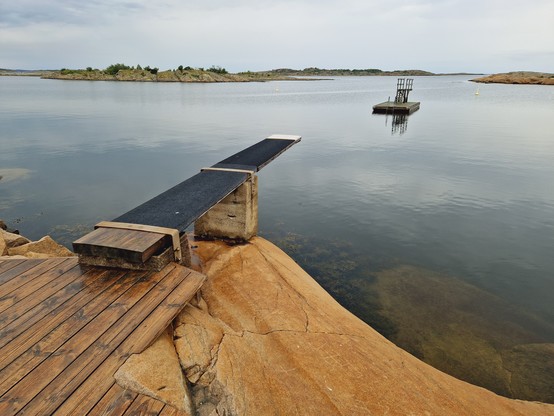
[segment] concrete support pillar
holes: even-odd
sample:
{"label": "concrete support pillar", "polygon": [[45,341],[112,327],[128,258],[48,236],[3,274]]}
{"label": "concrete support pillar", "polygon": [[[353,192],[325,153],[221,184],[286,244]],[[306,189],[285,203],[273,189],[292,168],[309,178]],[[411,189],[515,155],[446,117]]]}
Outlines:
{"label": "concrete support pillar", "polygon": [[217,238],[226,238],[244,240],[248,240],[257,234],[258,228],[258,177],[251,174],[251,178],[241,185],[233,192],[212,208],[195,222],[194,231],[197,236]]}

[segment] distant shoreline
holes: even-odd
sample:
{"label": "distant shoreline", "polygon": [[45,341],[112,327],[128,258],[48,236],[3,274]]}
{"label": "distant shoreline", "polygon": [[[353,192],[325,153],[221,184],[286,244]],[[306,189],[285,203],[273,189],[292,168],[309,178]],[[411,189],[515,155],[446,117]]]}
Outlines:
{"label": "distant shoreline", "polygon": [[478,83],[489,83],[512,84],[544,85],[554,85],[554,74],[548,73],[530,72],[521,71],[515,72],[494,74],[483,77],[470,80],[470,81]]}
{"label": "distant shoreline", "polygon": [[224,71],[213,71],[212,68],[205,70],[201,68],[183,68],[158,72],[156,67],[155,72],[147,68],[127,68],[112,72],[90,68],[73,70],[68,69],[56,70],[20,70],[0,69],[0,76],[33,76],[45,79],[70,80],[103,81],[146,82],[212,83],[239,82],[293,81],[303,81],[322,80],[322,77],[365,76],[388,76],[392,77],[421,76],[466,75],[481,75],[479,74],[458,73],[452,74],[436,74],[431,72],[419,70],[405,70],[383,71],[379,69],[331,69],[307,68],[300,70],[286,68],[255,72],[250,71],[233,74]]}

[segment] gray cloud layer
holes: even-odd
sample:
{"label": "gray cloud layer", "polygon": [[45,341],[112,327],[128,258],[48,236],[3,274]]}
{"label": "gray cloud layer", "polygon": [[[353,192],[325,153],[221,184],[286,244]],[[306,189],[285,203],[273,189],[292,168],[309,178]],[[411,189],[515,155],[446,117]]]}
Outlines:
{"label": "gray cloud layer", "polygon": [[399,0],[392,2],[369,0],[322,1],[306,0],[239,0],[232,2],[217,0],[196,1],[90,0],[86,2],[73,0],[42,1],[36,0],[0,0],[0,67],[22,68],[103,67],[116,62],[174,68],[180,64],[195,66],[220,65],[234,71],[308,66],[361,68],[374,67],[386,69],[416,68],[439,72],[465,71],[496,72],[522,69],[554,72],[554,3],[550,0],[506,1],[490,0],[475,1],[445,0]]}

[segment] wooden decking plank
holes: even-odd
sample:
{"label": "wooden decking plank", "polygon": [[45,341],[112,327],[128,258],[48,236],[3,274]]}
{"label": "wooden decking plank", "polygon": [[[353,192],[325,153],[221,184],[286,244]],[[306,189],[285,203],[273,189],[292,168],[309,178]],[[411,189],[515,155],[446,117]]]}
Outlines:
{"label": "wooden decking plank", "polygon": [[1,274],[14,267],[19,264],[23,263],[26,260],[22,259],[9,259],[7,260],[0,260],[0,274]]}
{"label": "wooden decking plank", "polygon": [[[9,392],[9,397],[20,401],[6,406],[10,411],[25,408],[23,412],[29,414],[49,414],[58,407],[77,386],[97,367],[136,326],[131,320],[135,319],[142,321],[144,312],[149,313],[151,298],[165,297],[165,284],[169,285],[173,283],[163,278],[176,268],[173,263],[162,272],[149,274],[145,279],[135,284],[95,319],[88,323],[81,331],[69,340],[24,378]],[[4,408],[0,402],[0,411]]]}
{"label": "wooden decking plank", "polygon": [[31,259],[33,260],[25,260],[1,274],[0,275],[0,292],[4,293],[3,286],[5,282],[9,282],[14,278],[27,271],[33,268],[45,260]]}
{"label": "wooden decking plank", "polygon": [[123,415],[132,416],[140,415],[143,416],[157,416],[164,406],[163,402],[153,399],[145,395],[139,394],[135,399],[131,405]]}
{"label": "wooden decking plank", "polygon": [[54,294],[50,294],[47,298],[41,292],[37,299],[28,300],[31,305],[36,304],[23,313],[17,308],[11,308],[0,317],[9,323],[0,325],[0,348],[10,342],[13,343],[17,337],[27,331],[29,336],[40,331],[48,331],[75,313],[95,297],[115,283],[115,279],[106,276],[108,270],[101,272],[87,272],[81,275],[81,280],[70,284],[59,290]]}
{"label": "wooden decking plank", "polygon": [[23,314],[31,305],[27,302],[20,302],[28,297],[41,297],[46,293],[51,293],[55,291],[78,278],[80,274],[76,273],[71,274],[66,272],[78,265],[74,258],[69,258],[59,263],[53,263],[45,262],[32,269],[28,273],[32,272],[37,274],[33,278],[29,278],[28,281],[22,284],[10,293],[0,298],[0,314],[9,309],[14,308],[18,309]]}
{"label": "wooden decking plank", "polygon": [[[30,360],[40,358],[40,351],[47,351],[64,342],[86,325],[88,321],[84,317],[93,318],[112,303],[121,293],[121,286],[124,282],[126,272],[122,271],[113,277],[114,282],[108,281],[105,288],[99,288],[98,292],[86,297],[84,302],[78,298],[75,307],[57,309],[51,314],[43,318],[32,326],[27,331],[12,339],[8,338],[9,344],[0,350],[0,393],[2,390],[3,383],[2,379],[19,367],[23,366]],[[17,359],[18,363],[11,363]],[[10,369],[6,368],[10,364]]]}
{"label": "wooden decking plank", "polygon": [[[59,414],[86,414],[101,396],[101,392],[110,386],[113,380],[113,375],[124,362],[130,354],[141,352],[157,338],[200,288],[206,277],[197,272],[191,272],[183,282],[178,286],[164,299],[160,305],[145,318],[125,341],[93,372],[63,404],[58,410],[65,412]],[[173,312],[168,315],[168,311]]]}
{"label": "wooden decking plank", "polygon": [[[102,416],[106,415],[113,416],[120,416],[124,414],[138,395],[138,393],[124,389],[114,382],[112,386],[88,414],[90,416]],[[52,415],[61,416],[70,414],[61,411],[57,411]]]}
{"label": "wooden decking plank", "polygon": [[[92,342],[101,335],[93,331],[108,329],[104,326],[106,315],[114,319],[116,313],[124,313],[125,305],[115,303],[135,286],[139,286],[135,291],[141,289],[140,282],[133,286],[134,283],[139,281],[145,273],[125,273],[122,277],[117,273],[120,279],[101,296],[94,299],[81,310],[74,314],[50,331],[42,331],[31,339],[34,343],[29,346],[29,340],[17,348],[11,343],[2,350],[6,353],[0,357],[0,363],[11,363],[0,371],[0,395],[2,395],[47,359],[56,362],[63,358],[67,361],[71,361],[71,350],[65,352],[64,348],[75,346],[78,349],[84,350],[89,346],[86,341]],[[93,333],[87,337],[76,337],[85,328]],[[92,329],[90,324],[94,324]],[[72,340],[70,344],[66,343]]]}
{"label": "wooden decking plank", "polygon": [[90,233],[73,242],[73,247],[76,252],[83,255],[110,258],[124,259],[133,262],[144,262],[165,245],[166,236],[162,234],[154,233],[146,231],[109,228],[99,228]]}
{"label": "wooden decking plank", "polygon": [[[181,283],[185,276],[181,275],[174,269],[139,302],[108,331],[64,370],[54,381],[38,394],[28,406],[34,408],[43,412],[54,411],[55,406],[45,408],[40,404],[44,402],[61,404],[66,399],[68,394],[74,391],[132,332],[142,320],[150,314],[163,300],[171,291]],[[129,356],[127,349],[118,349],[117,355]],[[59,391],[63,391],[65,395],[61,395]],[[108,344],[110,349],[104,348]]]}
{"label": "wooden decking plank", "polygon": [[10,298],[10,294],[22,286],[30,284],[35,279],[39,278],[42,274],[64,262],[68,259],[66,258],[54,258],[41,261],[33,267],[3,283],[0,286],[0,293],[2,293],[2,297],[0,299],[0,305],[2,300]]}

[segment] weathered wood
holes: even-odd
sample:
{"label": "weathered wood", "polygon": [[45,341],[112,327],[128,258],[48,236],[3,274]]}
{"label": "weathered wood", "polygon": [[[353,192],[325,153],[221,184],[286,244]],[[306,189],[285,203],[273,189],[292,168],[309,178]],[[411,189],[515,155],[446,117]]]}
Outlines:
{"label": "weathered wood", "polygon": [[373,113],[380,114],[411,114],[416,111],[420,108],[420,102],[402,102],[402,103],[387,101],[373,106]]}
{"label": "weathered wood", "polygon": [[[108,258],[99,256],[79,255],[79,264],[104,267],[113,267],[131,270],[146,270],[159,271],[161,270],[170,263],[175,261],[175,256],[173,246],[171,244],[159,254],[151,256],[147,261],[138,263],[129,261],[122,258]],[[182,256],[181,264],[187,267],[191,265],[191,258],[190,245],[187,236],[184,232],[180,237],[180,248]]]}
{"label": "weathered wood", "polygon": [[[60,345],[76,333],[98,314],[105,309],[120,296],[123,287],[134,280],[125,279],[125,272],[121,272],[114,276],[115,284],[107,284],[106,290],[98,289],[98,294],[102,294],[102,297],[95,294],[90,302],[75,310],[75,307],[81,305],[78,301],[74,303],[63,305],[67,307],[56,309],[53,314],[46,315],[39,321],[19,336],[9,340],[9,348],[3,348],[0,358],[0,392],[4,383],[5,376],[26,363],[33,358],[37,358],[37,352],[51,350],[56,345]],[[16,358],[20,363],[12,363]],[[5,367],[10,363],[10,368]]]}
{"label": "weathered wood", "polygon": [[[194,295],[198,291],[206,277],[193,271],[183,283],[166,298],[161,305],[150,314],[123,343],[119,348],[104,361],[93,374],[88,377],[62,406],[61,409],[68,414],[86,414],[94,403],[101,397],[100,393],[109,387],[110,379],[107,375],[112,376],[123,363],[129,354],[142,352],[147,347],[165,330],[173,318],[169,319],[172,314],[166,314],[170,309],[176,314]],[[123,354],[120,352],[128,352]]]}
{"label": "weathered wood", "polygon": [[77,266],[71,257],[61,261],[46,261],[38,265],[24,274],[25,277],[20,281],[13,279],[20,286],[15,288],[7,283],[3,286],[2,291],[3,295],[0,299],[0,313],[15,305],[15,313],[23,313],[30,306],[27,302],[18,305],[18,303],[28,297],[35,298],[36,292],[39,292],[38,297],[45,293],[51,293],[66,285],[70,282],[78,278],[79,274],[66,273]]}
{"label": "weathered wood", "polygon": [[117,229],[113,228],[99,228],[72,243],[75,252],[81,255],[112,259],[122,259],[134,263],[143,263],[162,248],[168,243],[168,237],[162,234],[153,233],[145,231]]}
{"label": "weathered wood", "polygon": [[15,277],[17,277],[41,263],[41,260],[26,260],[16,265],[0,275],[0,293],[5,293],[3,286],[7,281],[9,283]]}
{"label": "weathered wood", "polygon": [[[53,340],[49,339],[46,343],[42,341],[38,343],[41,353],[39,357],[25,363],[24,367],[17,372],[19,382],[10,390],[10,397],[17,402],[7,409],[18,412],[31,397],[32,398],[48,385],[52,385],[51,381],[75,361],[85,351],[92,345],[125,314],[127,310],[141,299],[144,291],[148,291],[160,281],[163,277],[155,275],[153,279],[140,280],[127,290],[122,293],[116,300],[93,319],[89,317],[84,317],[88,322],[79,332],[60,345],[58,336]],[[91,352],[95,354],[105,354],[109,344],[98,343],[98,348],[93,348]],[[39,406],[33,414],[50,414],[48,410],[43,409]],[[2,404],[0,404],[0,414],[2,410]],[[46,403],[39,403],[39,405],[46,405]]]}
{"label": "weathered wood", "polygon": [[158,415],[164,406],[164,403],[144,395],[138,395],[131,405],[123,415],[134,416],[138,415],[145,416],[153,416]]}
{"label": "weathered wood", "polygon": [[26,260],[20,259],[11,259],[7,260],[0,260],[0,273],[3,273],[19,264],[23,263]]}
{"label": "weathered wood", "polygon": [[[17,383],[16,387],[10,392],[10,397],[14,398],[30,396],[32,392],[38,393],[40,387],[45,385],[93,342],[112,324],[118,320],[125,312],[128,307],[138,300],[137,295],[157,282],[144,282],[140,280],[142,276],[127,276],[115,290],[112,298],[104,296],[98,298],[99,302],[95,303],[90,314],[76,313],[41,339],[0,372],[0,396]],[[22,351],[13,349],[8,343],[6,354],[0,357],[1,362]],[[129,280],[135,284],[129,288]],[[0,402],[0,415],[2,410],[2,406]]]}
{"label": "weathered wood", "polygon": [[[112,386],[88,414],[88,416],[120,416],[124,414],[139,394],[125,389],[124,389],[115,383]],[[55,416],[67,415],[68,413],[59,410],[52,414]]]}
{"label": "weathered wood", "polygon": [[[153,308],[155,308],[166,294],[167,289],[180,283],[173,267],[170,271],[174,279],[159,278],[154,288],[141,288],[131,293],[142,281],[125,293],[125,299],[118,299],[117,303],[121,304],[122,308],[116,307],[111,311],[93,321],[69,342],[63,345],[64,355],[59,358],[50,358],[46,364],[40,366],[31,374],[20,382],[14,391],[19,390],[19,385],[29,380],[26,390],[31,389],[41,390],[26,407],[26,411],[32,414],[49,414],[64,400],[67,394],[74,391],[115,349],[137,326]],[[146,290],[148,291],[142,296],[138,294]],[[37,377],[42,379],[38,382],[33,382]],[[44,378],[52,382],[43,383]],[[108,328],[104,333],[101,328]]]}
{"label": "weathered wood", "polygon": [[[44,314],[50,312],[52,307],[58,304],[59,299],[69,299],[76,291],[81,290],[82,282],[80,279],[81,274],[76,265],[72,265],[74,270],[68,269],[59,280],[55,279],[57,276],[50,273],[49,277],[53,278],[51,281],[33,293],[23,298],[18,302],[12,305],[0,315],[0,347],[4,345],[8,339],[7,337],[13,338],[25,330],[36,321],[44,316]],[[19,293],[12,293],[13,298],[19,298],[23,295]]]}
{"label": "weathered wood", "polygon": [[[42,335],[48,333],[74,314],[80,312],[82,316],[91,305],[87,305],[91,300],[110,288],[115,282],[112,276],[106,277],[107,270],[100,272],[87,272],[82,275],[82,282],[71,284],[53,294],[48,297],[43,297],[41,292],[40,302],[34,307],[30,307],[34,301],[30,302],[29,309],[22,315],[17,307],[13,307],[2,314],[8,324],[0,327],[0,348],[11,341],[12,351],[18,349],[18,342],[36,342]],[[18,336],[25,333],[28,337]],[[123,271],[120,276],[124,275]]]}
{"label": "weathered wood", "polygon": [[168,405],[165,405],[163,409],[159,412],[159,416],[191,416],[188,412],[180,410]]}
{"label": "weathered wood", "polygon": [[[5,326],[4,336],[0,339],[0,414],[52,414],[55,410],[60,414],[85,414],[101,403],[109,403],[111,397],[118,403],[121,398],[111,390],[114,382],[113,375],[130,354],[141,352],[160,335],[202,285],[205,276],[176,264],[169,265],[161,272],[137,272],[106,269],[76,267],[76,258],[62,260],[61,267],[55,267],[48,273],[52,281],[40,287],[50,291],[49,296],[38,293],[39,301],[28,295],[9,307],[0,315],[15,319]],[[145,403],[141,398],[135,407],[147,409],[158,412],[164,407],[163,403]],[[15,296],[21,296],[27,285],[22,285],[13,291]],[[43,260],[33,265],[39,270],[51,261]],[[23,325],[25,329],[9,332],[16,329],[15,322]],[[24,313],[19,318],[14,315],[16,310]],[[57,292],[53,292],[56,282],[60,282]],[[40,319],[33,317],[32,312],[39,313]],[[74,278],[76,274],[82,278],[81,282]]]}

